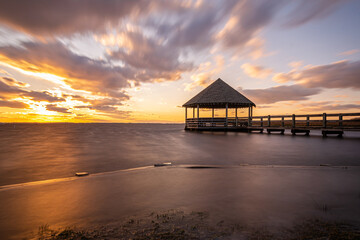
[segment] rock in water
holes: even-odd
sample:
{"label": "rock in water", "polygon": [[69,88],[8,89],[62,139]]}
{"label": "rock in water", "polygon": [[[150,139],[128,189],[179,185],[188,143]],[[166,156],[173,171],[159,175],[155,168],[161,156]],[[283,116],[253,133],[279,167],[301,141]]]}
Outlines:
{"label": "rock in water", "polygon": [[158,163],[154,164],[154,167],[168,166],[171,166],[173,164],[170,162],[166,162],[168,163]]}
{"label": "rock in water", "polygon": [[90,174],[87,172],[78,172],[74,174],[76,175],[75,176],[81,177],[82,176],[86,176]]}

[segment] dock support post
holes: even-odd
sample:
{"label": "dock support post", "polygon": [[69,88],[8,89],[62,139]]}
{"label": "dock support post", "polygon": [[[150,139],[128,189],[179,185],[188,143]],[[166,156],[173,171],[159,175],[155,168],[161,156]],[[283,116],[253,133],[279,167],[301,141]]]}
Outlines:
{"label": "dock support post", "polygon": [[323,113],[323,128],[326,128],[326,124],[327,122],[326,117],[326,113]]}
{"label": "dock support post", "polygon": [[310,116],[307,116],[306,121],[306,126],[309,126],[310,124]]}
{"label": "dock support post", "polygon": [[237,108],[235,108],[235,124],[236,128],[238,124],[238,118],[237,113],[237,111],[238,113]]}
{"label": "dock support post", "polygon": [[226,104],[226,128],[228,125],[228,104]]}
{"label": "dock support post", "polygon": [[260,120],[260,126],[263,127],[263,117],[261,117]]}
{"label": "dock support post", "polygon": [[292,116],[292,128],[295,128],[296,126],[296,117],[294,113]]}
{"label": "dock support post", "polygon": [[268,127],[272,126],[271,125],[271,117],[272,116],[268,115]]}
{"label": "dock support post", "polygon": [[281,124],[282,127],[284,127],[284,117],[282,117]]}

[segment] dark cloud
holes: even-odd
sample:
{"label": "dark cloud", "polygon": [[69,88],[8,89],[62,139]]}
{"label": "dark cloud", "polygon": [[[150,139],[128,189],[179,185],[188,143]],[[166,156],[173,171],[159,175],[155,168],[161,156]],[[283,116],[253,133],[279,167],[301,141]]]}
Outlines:
{"label": "dark cloud", "polygon": [[285,79],[299,82],[303,85],[310,88],[314,87],[331,88],[349,88],[360,89],[360,61],[340,61],[342,62],[331,63],[333,64],[315,66],[303,69],[299,71],[294,71],[287,73],[281,73],[281,78]]}
{"label": "dark cloud", "polygon": [[53,36],[63,36],[77,33],[98,32],[104,32],[110,27],[117,27],[128,21],[138,23],[146,27],[152,27],[160,37],[165,38],[171,46],[205,48],[215,43],[214,37],[227,21],[234,24],[229,28],[224,30],[221,39],[223,46],[232,48],[242,46],[255,36],[263,27],[270,23],[281,10],[291,4],[295,6],[288,16],[280,19],[282,23],[293,26],[303,24],[311,20],[323,17],[334,11],[341,0],[316,0],[302,2],[295,4],[291,1],[281,0],[259,0],[255,1],[247,0],[238,1],[234,0],[223,1],[219,0],[209,0],[201,2],[193,1],[172,1],[160,0],[156,1],[136,0],[74,0],[51,1],[43,0],[28,1],[24,0],[0,1],[0,23],[23,32],[42,37]]}
{"label": "dark cloud", "polygon": [[[168,73],[170,76],[179,72],[188,71],[194,67],[191,63],[181,62],[179,61],[180,53],[180,48],[174,48],[166,43],[159,43],[159,41],[154,39],[145,37],[141,32],[127,32],[126,35],[127,40],[131,46],[134,46],[133,49],[122,48],[111,53],[111,59],[122,60],[125,64],[134,68],[143,70],[148,75],[150,79],[155,78],[161,78]],[[141,76],[141,74],[137,74],[137,76]]]}
{"label": "dark cloud", "polygon": [[6,83],[7,85],[11,86],[26,87],[28,84],[21,82],[9,77],[2,77],[2,81]]}
{"label": "dark cloud", "polygon": [[12,101],[0,100],[0,107],[18,108],[29,108],[29,105],[21,102],[16,101]]}
{"label": "dark cloud", "polygon": [[47,106],[46,104],[46,109],[50,111],[55,111],[61,113],[71,113],[68,108],[60,107],[56,106],[58,105],[52,104],[48,104]]}
{"label": "dark cloud", "polygon": [[59,1],[37,0],[29,1],[25,0],[7,1],[0,1],[0,22],[11,27],[30,34],[41,36],[67,35],[72,33],[102,31],[109,25],[117,25],[121,19],[132,14],[138,14],[143,12],[151,6],[150,1],[138,0],[105,0],[63,0]]}
{"label": "dark cloud", "polygon": [[34,101],[41,101],[54,102],[58,102],[65,101],[65,99],[63,98],[56,97],[51,95],[49,92],[45,91],[42,92],[38,91],[29,91],[21,95],[23,96],[31,98]]}
{"label": "dark cloud", "polygon": [[256,33],[260,30],[267,24],[271,21],[279,9],[284,5],[284,1],[275,0],[273,1],[246,1],[238,2],[233,8],[229,19],[225,27],[219,35],[222,41],[222,44],[227,48],[242,47],[254,37]]}
{"label": "dark cloud", "polygon": [[0,96],[3,95],[14,95],[23,93],[26,92],[15,85],[14,87],[14,84],[6,84],[9,82],[5,79],[7,78],[0,78]]}
{"label": "dark cloud", "polygon": [[83,105],[73,107],[75,108],[80,108],[78,109],[84,108],[88,109],[97,110],[101,112],[111,112],[115,113],[118,112],[122,112],[124,111],[119,111],[117,107],[123,105],[122,102],[115,98],[95,99],[78,98],[76,95],[74,99],[78,99],[83,102],[86,103],[91,104],[89,105]]}
{"label": "dark cloud", "polygon": [[309,96],[318,94],[321,90],[317,88],[307,88],[303,86],[299,85],[291,85],[289,86],[282,86],[274,87],[263,89],[254,89],[242,90],[243,93],[256,104],[269,104],[278,102],[282,101],[286,101],[297,100],[295,101],[303,100],[307,100]]}
{"label": "dark cloud", "polygon": [[16,97],[21,97],[28,98],[34,101],[40,101],[55,102],[66,101],[64,100],[66,99],[53,96],[49,92],[45,91],[36,91],[23,89],[22,87],[26,86],[27,85],[23,83],[16,80],[12,78],[3,77],[1,78],[0,79],[0,99],[10,99]]}

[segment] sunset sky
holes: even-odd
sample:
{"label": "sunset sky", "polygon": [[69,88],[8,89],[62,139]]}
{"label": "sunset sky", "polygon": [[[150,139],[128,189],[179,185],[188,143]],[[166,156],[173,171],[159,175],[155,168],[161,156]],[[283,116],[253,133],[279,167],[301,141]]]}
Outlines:
{"label": "sunset sky", "polygon": [[0,122],[184,122],[184,109],[180,106],[219,77],[257,104],[253,115],[337,112],[360,112],[360,1],[324,0],[291,0],[197,1],[75,0],[50,1],[46,0],[10,0],[0,2]]}

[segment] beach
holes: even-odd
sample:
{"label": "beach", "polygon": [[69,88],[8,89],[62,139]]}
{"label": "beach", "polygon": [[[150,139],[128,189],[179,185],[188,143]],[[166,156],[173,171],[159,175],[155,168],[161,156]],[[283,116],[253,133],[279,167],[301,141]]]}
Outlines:
{"label": "beach", "polygon": [[191,166],[156,167],[108,173],[85,177],[65,179],[61,181],[40,183],[2,188],[0,192],[1,210],[2,214],[0,222],[2,236],[11,239],[34,236],[40,226],[48,225],[55,229],[75,226],[82,229],[92,229],[96,227],[137,217],[172,210],[188,212],[205,212],[215,221],[224,221],[229,224],[274,230],[285,227],[290,228],[295,224],[310,219],[345,222],[360,227],[360,194],[359,167],[343,168],[339,167],[245,166],[210,168],[187,168]]}

